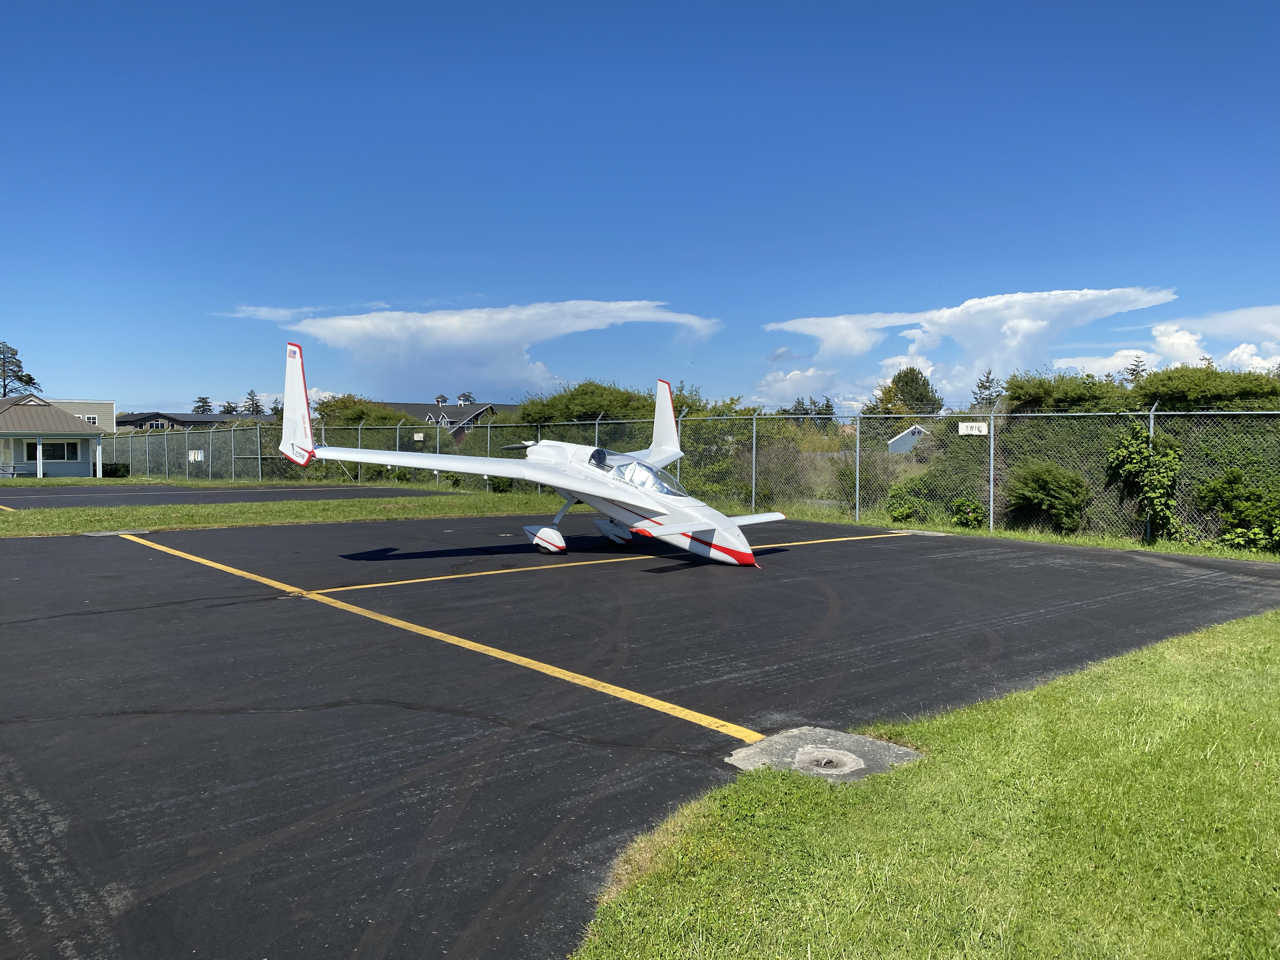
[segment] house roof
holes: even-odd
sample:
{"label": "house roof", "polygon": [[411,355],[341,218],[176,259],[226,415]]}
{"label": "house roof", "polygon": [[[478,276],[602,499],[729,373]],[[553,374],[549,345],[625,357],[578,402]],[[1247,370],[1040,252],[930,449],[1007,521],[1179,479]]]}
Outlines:
{"label": "house roof", "polygon": [[0,398],[0,433],[11,435],[34,436],[99,436],[106,432],[32,394]]}
{"label": "house roof", "polygon": [[191,425],[205,424],[210,425],[229,422],[252,420],[267,423],[275,423],[275,416],[268,414],[261,415],[243,414],[226,415],[218,414],[174,413],[169,412],[154,411],[142,413],[123,413],[116,416],[116,425],[128,425],[139,424],[158,418],[162,418],[172,423]]}

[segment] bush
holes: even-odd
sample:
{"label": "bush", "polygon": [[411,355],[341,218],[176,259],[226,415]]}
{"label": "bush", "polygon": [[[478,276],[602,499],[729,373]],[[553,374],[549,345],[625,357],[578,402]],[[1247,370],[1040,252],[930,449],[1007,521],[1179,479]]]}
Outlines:
{"label": "bush", "polygon": [[121,479],[130,477],[130,465],[126,462],[118,463],[104,463],[102,466],[102,478],[119,478]]}
{"label": "bush", "polygon": [[489,477],[489,484],[490,490],[494,493],[509,493],[513,488],[513,479],[505,477]]}
{"label": "bush", "polygon": [[456,489],[461,487],[463,483],[463,475],[452,472],[448,472],[440,475],[440,479],[443,485]]}
{"label": "bush", "polygon": [[953,500],[950,505],[952,522],[958,526],[973,529],[979,528],[985,525],[988,519],[987,505],[969,498],[960,497]]}
{"label": "bush", "polygon": [[1229,468],[1220,478],[1206,482],[1200,487],[1196,497],[1197,506],[1203,511],[1216,513],[1222,525],[1218,543],[1238,549],[1280,551],[1280,492],[1245,485],[1243,471],[1238,468]]}
{"label": "bush", "polygon": [[1058,464],[1046,461],[1028,461],[1014,470],[1005,488],[1007,500],[1016,514],[1021,514],[1024,521],[1047,520],[1056,531],[1063,534],[1076,533],[1083,524],[1085,511],[1092,497],[1088,484],[1080,474]]}
{"label": "bush", "polygon": [[928,504],[920,497],[908,492],[902,488],[903,484],[895,484],[889,491],[885,505],[891,521],[900,523],[912,520],[924,520],[928,518]]}
{"label": "bush", "polygon": [[1150,439],[1146,425],[1134,422],[1129,431],[1107,454],[1107,488],[1118,485],[1121,502],[1135,501],[1140,519],[1150,524],[1151,539],[1168,538],[1180,541],[1185,536],[1175,512],[1177,505],[1175,491],[1182,464],[1182,450],[1179,444],[1162,435]]}

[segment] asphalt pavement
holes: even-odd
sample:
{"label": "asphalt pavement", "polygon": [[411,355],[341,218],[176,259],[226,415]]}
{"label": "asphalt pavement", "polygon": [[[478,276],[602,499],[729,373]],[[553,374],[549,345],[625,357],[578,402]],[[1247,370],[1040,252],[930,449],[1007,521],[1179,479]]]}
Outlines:
{"label": "asphalt pavement", "polygon": [[[566,517],[568,556],[537,555],[519,530],[527,517],[413,521],[169,532],[145,537],[188,558],[118,537],[6,540],[0,562],[0,872],[0,958],[562,957],[578,943],[611,860],[627,841],[685,801],[737,775],[722,759],[744,742],[679,710],[766,734],[802,724],[841,728],[876,718],[921,714],[1026,687],[1092,661],[1209,624],[1280,607],[1280,565],[955,537],[889,536],[875,529],[787,521],[750,530],[758,549],[760,569],[714,565],[650,541],[624,549],[592,535],[589,515]],[[626,699],[627,692],[658,699],[676,712]]]}
{"label": "asphalt pavement", "polygon": [[98,486],[89,485],[0,487],[0,506],[19,509],[73,507],[142,506],[166,504],[195,504],[377,498],[388,497],[444,495],[448,492],[418,488],[378,486],[346,486],[338,484],[261,486],[250,484],[215,487],[189,487],[174,485],[127,484]]}

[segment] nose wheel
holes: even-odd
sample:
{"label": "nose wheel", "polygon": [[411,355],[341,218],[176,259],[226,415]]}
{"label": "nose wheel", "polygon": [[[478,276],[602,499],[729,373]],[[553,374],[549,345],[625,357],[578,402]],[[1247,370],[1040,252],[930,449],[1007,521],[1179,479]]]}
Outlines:
{"label": "nose wheel", "polygon": [[543,526],[537,525],[524,526],[523,530],[533,545],[540,553],[549,554],[562,554],[568,551],[563,536],[558,529],[558,525],[571,506],[579,501],[575,499],[567,499],[565,503],[555,516],[550,525]]}

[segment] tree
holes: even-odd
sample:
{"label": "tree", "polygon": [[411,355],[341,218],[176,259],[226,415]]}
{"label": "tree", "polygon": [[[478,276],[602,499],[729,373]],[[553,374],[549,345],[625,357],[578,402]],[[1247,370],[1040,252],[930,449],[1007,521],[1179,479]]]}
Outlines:
{"label": "tree", "polygon": [[17,350],[0,340],[0,396],[6,397],[20,393],[37,393],[42,391],[42,386],[35,380],[34,376],[25,372]]}
{"label": "tree", "polygon": [[239,413],[239,409],[238,404],[234,401],[229,400],[222,403],[219,413],[223,415],[234,415]]}
{"label": "tree", "polygon": [[192,413],[199,414],[213,414],[213,409],[212,402],[208,396],[198,396],[193,404]]}
{"label": "tree", "polygon": [[265,414],[265,410],[255,390],[250,389],[247,394],[242,408],[242,412],[248,415],[260,416]]}
{"label": "tree", "polygon": [[1136,356],[1124,370],[1122,380],[1132,386],[1140,382],[1149,372],[1141,356]]}
{"label": "tree", "polygon": [[271,414],[276,417],[278,423],[283,421],[283,406],[282,399],[278,397],[272,401],[270,409]]}
{"label": "tree", "polygon": [[862,409],[867,414],[915,413],[926,414],[935,414],[941,410],[944,402],[925,374],[917,367],[906,367],[894,374],[890,381],[880,384],[876,398]]}
{"label": "tree", "polygon": [[1004,394],[1004,387],[1002,382],[993,376],[992,370],[989,366],[976,383],[972,393],[974,406],[988,410],[994,407],[999,400]]}
{"label": "tree", "polygon": [[802,397],[797,397],[792,407],[779,408],[777,415],[794,417],[802,422],[806,419],[812,419],[815,424],[822,420],[829,420],[835,417],[834,402],[828,397],[824,395],[823,402],[818,402],[811,395],[807,401]]}

